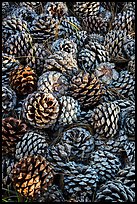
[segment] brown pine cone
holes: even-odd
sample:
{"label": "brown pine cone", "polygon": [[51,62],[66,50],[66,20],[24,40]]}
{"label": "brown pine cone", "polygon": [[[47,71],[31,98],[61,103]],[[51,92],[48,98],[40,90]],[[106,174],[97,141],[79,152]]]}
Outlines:
{"label": "brown pine cone", "polygon": [[5,154],[10,154],[14,155],[16,147],[17,142],[21,139],[21,138],[27,131],[27,125],[23,122],[20,120],[16,119],[12,117],[9,117],[2,120],[2,152]]}
{"label": "brown pine cone", "polygon": [[44,72],[39,78],[37,85],[37,89],[38,91],[42,91],[47,93],[51,93],[57,97],[62,97],[60,96],[66,95],[67,92],[69,87],[69,83],[67,78],[61,73],[56,71],[46,71],[48,72]]}
{"label": "brown pine cone", "polygon": [[35,91],[37,87],[37,76],[35,72],[28,66],[23,67],[25,66],[20,65],[19,68],[15,69],[11,72],[9,76],[10,78],[10,84],[14,91],[19,95],[26,95],[31,93]]}
{"label": "brown pine cone", "polygon": [[57,100],[51,93],[37,92],[33,92],[33,93],[28,95],[23,104],[22,109],[23,118],[31,125],[37,128],[47,128],[53,125],[56,121],[58,117],[59,113],[59,108],[60,110],[59,104]]}
{"label": "brown pine cone", "polygon": [[52,167],[51,166],[49,162],[47,162],[45,158],[39,155],[37,156],[27,156],[22,158],[19,162],[14,165],[12,172],[12,180],[14,187],[18,193],[19,192],[22,196],[33,199],[40,194],[42,189],[46,190],[52,185],[54,176]]}
{"label": "brown pine cone", "polygon": [[104,91],[103,87],[101,83],[98,79],[94,74],[90,74],[86,72],[83,72],[81,71],[71,79],[70,90],[70,95],[79,101],[80,105],[84,108],[92,106],[98,103],[104,93]]}

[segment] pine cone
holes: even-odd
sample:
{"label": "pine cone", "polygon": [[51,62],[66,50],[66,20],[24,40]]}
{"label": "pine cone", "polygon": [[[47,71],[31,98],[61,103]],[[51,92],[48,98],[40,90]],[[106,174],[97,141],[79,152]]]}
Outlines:
{"label": "pine cone", "polygon": [[19,32],[26,32],[27,28],[28,30],[27,26],[27,22],[25,21],[21,18],[15,17],[17,16],[11,15],[13,16],[9,16],[4,19],[3,18],[2,25],[2,32],[4,40],[4,41],[8,41],[6,40],[12,35],[14,35]]}
{"label": "pine cone", "polygon": [[[88,44],[91,42],[97,42],[102,45],[103,45],[104,41],[104,36],[100,34],[94,33],[89,33],[88,36],[85,41],[85,44],[88,48]],[[89,47],[90,49],[90,46]]]}
{"label": "pine cone", "polygon": [[112,30],[105,35],[104,45],[108,51],[112,62],[115,62],[120,63],[128,61],[135,52],[135,42],[133,38],[130,38],[132,37],[128,35],[128,36],[125,34],[127,33],[122,30]]}
{"label": "pine cone", "polygon": [[44,7],[44,12],[49,15],[53,16],[54,18],[57,17],[59,19],[68,15],[68,9],[66,5],[66,2],[47,2],[45,6]]}
{"label": "pine cone", "polygon": [[15,162],[13,158],[3,157],[2,160],[2,188],[4,188],[8,189],[12,188],[12,187],[11,172]]}
{"label": "pine cone", "polygon": [[95,169],[90,166],[84,165],[80,163],[76,164],[78,163],[72,162],[70,162],[68,163],[69,171],[68,173],[64,174],[64,193],[66,197],[67,198],[71,197],[74,193],[78,199],[83,191],[85,193],[85,197],[89,197],[91,202],[93,195],[94,191],[95,192],[97,186],[98,178],[99,180],[97,173]]}
{"label": "pine cone", "polygon": [[78,117],[79,114],[80,116],[81,109],[80,111],[80,106],[77,100],[76,101],[73,97],[67,96],[61,96],[63,97],[59,98],[59,102],[61,107],[60,116],[59,114],[58,120],[56,124],[55,129],[59,129],[57,128],[67,125],[72,124],[77,121]]}
{"label": "pine cone", "polygon": [[44,11],[43,10],[42,2],[20,2],[19,5],[21,7],[25,7],[29,9],[29,10],[32,9],[37,13],[40,14]]}
{"label": "pine cone", "polygon": [[23,135],[21,139],[16,145],[16,151],[15,158],[19,160],[20,159],[24,157],[25,156],[31,155],[35,155],[39,154],[40,155],[44,154],[45,150],[48,146],[48,144],[47,144],[45,136],[37,133],[38,132],[32,131],[30,131]]}
{"label": "pine cone", "polygon": [[77,47],[76,42],[75,44],[72,40],[60,38],[54,42],[53,43],[51,49],[51,50],[54,54],[55,51],[55,53],[59,51],[63,51],[67,53],[71,53],[75,59],[76,57],[77,51]]}
{"label": "pine cone", "polygon": [[69,39],[73,41],[73,42],[77,44],[77,50],[79,51],[83,48],[85,41],[87,37],[88,36],[87,31],[82,31],[84,30],[80,31],[76,31],[78,32],[72,34],[72,35],[69,36]]}
{"label": "pine cone", "polygon": [[135,2],[126,2],[126,4],[124,6],[123,10],[126,11],[128,10],[134,12],[135,14]]}
{"label": "pine cone", "polygon": [[103,185],[102,185],[98,191],[97,190],[96,196],[94,201],[97,202],[103,201],[106,202],[134,202],[135,200],[135,194],[132,190],[132,189],[127,186],[120,181],[112,180],[114,181],[108,181]]}
{"label": "pine cone", "polygon": [[61,19],[61,23],[60,21],[58,28],[58,32],[56,32],[56,36],[58,37],[62,37],[65,38],[63,37],[68,37],[73,34],[77,32],[77,31],[81,31],[82,29],[82,28],[79,21],[78,21],[76,17],[72,16],[68,16],[66,17]]}
{"label": "pine cone", "polygon": [[27,95],[35,91],[37,87],[37,76],[35,72],[28,66],[21,66],[23,65],[20,66],[16,69],[15,69],[11,72],[9,76],[10,78],[10,84],[14,91],[19,95]]}
{"label": "pine cone", "polygon": [[127,166],[123,169],[118,172],[116,176],[116,179],[121,181],[122,183],[130,188],[135,192],[135,164],[134,162],[131,166]]}
{"label": "pine cone", "polygon": [[51,93],[37,92],[33,92],[33,93],[28,95],[24,102],[22,109],[23,114],[23,118],[31,125],[38,128],[47,128],[53,125],[56,121],[59,114],[59,104],[57,100]]}
{"label": "pine cone", "polygon": [[90,125],[91,124],[92,125],[95,132],[97,134],[103,139],[106,140],[110,138],[114,137],[118,130],[118,122],[120,115],[120,107],[113,102],[109,102],[105,103],[100,104],[93,109],[93,112],[90,119],[91,121]]}
{"label": "pine cone", "polygon": [[16,68],[20,67],[19,66],[19,61],[15,59],[12,55],[8,55],[4,53],[2,53],[2,83],[5,85],[9,85],[9,73]]}
{"label": "pine cone", "polygon": [[27,197],[32,199],[34,198],[38,195],[40,194],[42,189],[46,190],[52,185],[54,176],[52,167],[51,166],[49,162],[47,162],[45,158],[39,155],[37,156],[28,156],[21,159],[20,160],[19,162],[14,165],[12,172],[12,179],[14,187],[18,193],[19,192],[22,196]]}
{"label": "pine cone", "polygon": [[80,68],[91,72],[95,69],[97,65],[103,62],[108,62],[110,61],[109,57],[109,53],[104,46],[97,42],[89,41],[88,42],[88,43],[84,45],[85,48],[80,51],[78,55],[78,64]]}
{"label": "pine cone", "polygon": [[129,164],[135,162],[135,142],[129,142],[124,145],[124,149],[126,152],[127,160],[127,164]]}
{"label": "pine cone", "polygon": [[72,75],[76,74],[78,70],[77,61],[73,58],[72,54],[67,54],[69,53],[59,51],[59,52],[53,54],[47,57],[47,59],[45,61],[43,72],[48,71],[58,71],[62,73],[66,76],[70,78],[72,77]]}
{"label": "pine cone", "polygon": [[113,23],[112,21],[112,29],[119,31],[119,30],[123,30],[123,31],[127,33],[125,34],[130,34],[134,32],[135,30],[134,31],[135,27],[134,29],[135,23],[135,12],[133,11],[128,10],[117,14],[116,18],[115,16]]}
{"label": "pine cone", "polygon": [[16,98],[16,93],[12,90],[10,86],[2,86],[2,113],[4,117],[4,114],[7,115],[13,110],[16,104],[16,100],[17,96]]}
{"label": "pine cone", "polygon": [[94,72],[95,76],[99,78],[99,81],[100,79],[103,83],[107,84],[110,84],[112,81],[113,80],[118,78],[119,76],[118,72],[116,71],[114,63],[104,62],[106,63],[101,63],[98,65],[96,67]]}
{"label": "pine cone", "polygon": [[4,47],[5,51],[5,53],[6,53],[10,55],[14,55],[15,57],[19,57],[23,62],[26,60],[22,59],[22,55],[23,57],[26,56],[26,58],[32,46],[31,43],[32,43],[32,39],[31,35],[25,32],[17,32],[17,34],[13,35],[10,36],[6,42]]}
{"label": "pine cone", "polygon": [[2,2],[2,18],[6,17],[8,14],[10,10],[10,6],[9,2]]}
{"label": "pine cone", "polygon": [[49,72],[44,72],[39,78],[37,85],[37,89],[38,91],[42,91],[47,93],[51,93],[57,97],[62,97],[60,96],[66,95],[66,94],[68,90],[69,84],[68,80],[62,73],[55,71],[47,71]]}
{"label": "pine cone", "polygon": [[121,164],[119,158],[113,154],[108,151],[100,150],[93,152],[90,157],[91,157],[90,166],[95,168],[99,176],[99,182],[102,183],[107,181],[110,180],[114,179],[118,171],[121,166]]}
{"label": "pine cone", "polygon": [[135,99],[135,79],[131,73],[127,71],[122,71],[119,73],[119,77],[117,79],[113,80],[111,84],[110,85],[111,88],[115,90],[115,91],[121,95],[122,95],[126,98],[133,101],[134,103]]}
{"label": "pine cone", "polygon": [[61,144],[67,144],[69,146],[71,153],[70,151],[69,161],[73,161],[78,162],[78,161],[82,162],[86,160],[90,157],[91,152],[95,151],[94,150],[94,140],[93,136],[85,126],[80,126],[76,125],[76,127],[70,126],[65,130],[62,133],[61,140]]}
{"label": "pine cone", "polygon": [[102,85],[98,79],[94,74],[90,74],[86,72],[81,71],[76,75],[72,77],[70,85],[70,95],[79,101],[80,104],[82,108],[84,108],[88,107],[93,106],[98,103],[104,93],[104,90]]}
{"label": "pine cone", "polygon": [[21,138],[27,131],[27,126],[23,121],[16,119],[12,117],[9,117],[2,120],[2,152],[5,154],[10,154],[14,155],[16,147],[17,142],[21,139]]}
{"label": "pine cone", "polygon": [[127,66],[128,71],[132,73],[135,78],[135,55],[134,55],[130,57],[132,58],[131,59],[128,63],[128,68]]}

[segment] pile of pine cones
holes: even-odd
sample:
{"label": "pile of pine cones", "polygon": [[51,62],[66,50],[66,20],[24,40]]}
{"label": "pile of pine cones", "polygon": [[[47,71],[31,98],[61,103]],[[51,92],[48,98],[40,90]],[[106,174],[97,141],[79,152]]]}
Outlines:
{"label": "pile of pine cones", "polygon": [[2,189],[3,199],[7,193],[15,191],[23,200],[27,199],[34,202],[98,202],[102,201],[121,202],[135,202],[135,2],[9,2],[2,2]]}

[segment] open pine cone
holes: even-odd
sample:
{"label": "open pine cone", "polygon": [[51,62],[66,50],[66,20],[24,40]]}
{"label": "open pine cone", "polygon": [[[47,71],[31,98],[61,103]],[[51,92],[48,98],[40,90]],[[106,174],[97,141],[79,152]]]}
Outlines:
{"label": "open pine cone", "polygon": [[12,172],[12,179],[14,187],[18,193],[19,192],[22,196],[33,199],[40,194],[42,189],[46,190],[52,185],[54,176],[52,167],[51,166],[49,162],[47,162],[45,158],[39,155],[35,156],[28,156],[24,157],[18,162],[14,165]]}
{"label": "open pine cone", "polygon": [[23,104],[22,109],[23,118],[31,125],[37,128],[47,128],[53,125],[56,121],[58,117],[59,113],[59,108],[60,110],[59,104],[57,100],[51,93],[39,92],[33,92],[33,93],[28,95]]}
{"label": "open pine cone", "polygon": [[15,155],[13,154],[15,154],[16,146],[17,143],[21,138],[27,131],[27,126],[23,121],[16,119],[12,117],[9,117],[2,120],[2,151],[3,153],[8,155],[9,154]]}

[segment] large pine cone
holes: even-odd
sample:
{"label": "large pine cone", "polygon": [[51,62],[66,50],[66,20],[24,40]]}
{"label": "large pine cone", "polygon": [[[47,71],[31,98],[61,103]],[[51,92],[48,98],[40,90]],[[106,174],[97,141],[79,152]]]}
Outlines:
{"label": "large pine cone", "polygon": [[118,94],[123,95],[124,97],[133,101],[135,101],[135,79],[131,73],[127,71],[122,71],[119,73],[119,77],[116,79],[114,79],[110,85],[111,88],[115,90]]}
{"label": "large pine cone", "polygon": [[35,91],[37,87],[37,76],[35,72],[28,66],[24,66],[20,65],[17,69],[15,69],[11,72],[9,76],[10,78],[10,84],[14,91],[19,95],[27,95]]}
{"label": "large pine cone", "polygon": [[90,119],[91,120],[90,124],[93,126],[95,133],[97,133],[102,139],[104,138],[105,140],[110,138],[114,137],[118,130],[118,122],[120,115],[120,107],[113,102],[109,102],[105,103],[105,102],[100,104],[93,109],[93,112]]}
{"label": "large pine cone", "polygon": [[9,73],[13,70],[19,67],[19,61],[15,59],[12,55],[7,55],[6,53],[2,53],[2,83],[5,85],[9,85]]}
{"label": "large pine cone", "polygon": [[110,60],[109,53],[108,51],[104,46],[97,42],[93,42],[92,40],[90,41],[87,42],[89,43],[86,43],[84,47],[86,47],[80,51],[78,55],[78,64],[80,68],[91,72],[95,69],[97,65],[103,62],[109,62]]}
{"label": "large pine cone", "polygon": [[2,152],[5,154],[10,154],[14,155],[15,153],[16,145],[17,143],[21,138],[27,131],[27,126],[23,121],[16,119],[12,117],[9,117],[2,120]]}
{"label": "large pine cone", "polygon": [[64,130],[62,134],[60,143],[63,145],[63,144],[67,144],[69,146],[70,150],[70,151],[69,161],[73,161],[72,160],[76,162],[78,161],[83,162],[89,158],[92,151],[93,153],[94,149],[94,140],[93,136],[89,130],[83,125],[83,126],[76,125],[72,125],[72,127],[70,126],[65,130]]}
{"label": "large pine cone", "polygon": [[19,192],[22,196],[27,197],[32,199],[34,198],[38,195],[40,194],[42,189],[46,190],[52,185],[54,176],[52,167],[51,166],[49,162],[47,162],[45,158],[39,155],[37,156],[28,156],[24,157],[18,162],[14,165],[12,172],[12,179],[14,187],[18,193]]}
{"label": "large pine cone", "polygon": [[44,7],[44,11],[45,13],[54,17],[57,17],[59,19],[68,15],[68,9],[66,5],[66,2],[47,2],[45,6]]}
{"label": "large pine cone", "polygon": [[14,108],[16,104],[17,97],[15,92],[12,90],[10,86],[2,86],[2,112],[3,116],[6,115],[8,115]]}
{"label": "large pine cone", "polygon": [[16,145],[16,152],[15,156],[18,160],[24,157],[25,156],[31,155],[35,155],[39,154],[40,155],[44,154],[45,150],[48,146],[48,142],[47,144],[45,136],[37,133],[38,132],[32,131],[30,131],[23,135],[21,139]]}
{"label": "large pine cone", "polygon": [[48,71],[58,71],[71,78],[78,70],[77,61],[74,59],[72,54],[71,53],[69,54],[63,51],[59,51],[47,57],[47,59],[45,61],[43,72]]}
{"label": "large pine cone", "polygon": [[107,202],[134,202],[135,200],[135,194],[133,190],[124,184],[120,181],[112,180],[114,181],[108,181],[100,187],[101,188],[97,191],[95,199],[95,202],[104,202],[102,201]]}
{"label": "large pine cone", "polygon": [[98,103],[104,93],[104,91],[103,87],[101,83],[98,79],[94,74],[90,74],[86,72],[82,72],[82,71],[76,75],[72,77],[70,87],[70,95],[79,101],[80,105],[84,108],[88,107],[93,106]]}
{"label": "large pine cone", "polygon": [[90,166],[84,165],[80,163],[70,162],[68,162],[68,173],[65,173],[64,176],[64,193],[67,199],[68,199],[73,195],[75,194],[78,198],[80,197],[82,192],[86,193],[85,194],[85,198],[87,197],[88,199],[88,196],[91,202],[93,195],[93,192],[94,194],[97,186],[97,183],[99,179],[97,174],[96,169],[95,169]]}
{"label": "large pine cone", "polygon": [[62,73],[55,71],[47,71],[49,72],[44,72],[39,78],[37,85],[37,89],[38,91],[42,91],[47,93],[51,93],[57,97],[62,97],[60,96],[66,95],[66,94],[68,90],[69,84],[68,80]]}
{"label": "large pine cone", "polygon": [[33,92],[33,93],[28,95],[26,99],[24,101],[22,109],[23,114],[23,118],[31,125],[37,128],[47,128],[53,125],[56,121],[58,117],[59,113],[59,104],[57,100],[51,93],[37,92]]}
{"label": "large pine cone", "polygon": [[99,176],[99,182],[102,183],[108,180],[110,180],[114,179],[118,171],[121,166],[121,164],[119,158],[113,154],[108,151],[104,150],[99,150],[94,152],[90,155],[91,157],[90,166],[91,166],[96,169],[97,172]]}

